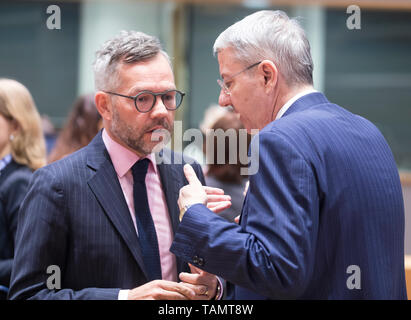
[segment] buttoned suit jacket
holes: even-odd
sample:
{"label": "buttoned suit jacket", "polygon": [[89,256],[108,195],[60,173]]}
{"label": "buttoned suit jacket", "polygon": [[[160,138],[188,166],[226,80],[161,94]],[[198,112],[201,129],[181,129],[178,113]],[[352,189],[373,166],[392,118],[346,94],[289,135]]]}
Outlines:
{"label": "buttoned suit jacket", "polygon": [[322,93],[313,93],[302,97],[292,104],[283,117],[268,124],[258,135],[259,154],[250,161],[259,161],[258,172],[250,177],[250,183],[242,211],[240,225],[230,223],[212,213],[204,205],[196,204],[189,208],[184,216],[174,239],[171,251],[188,262],[192,262],[194,256],[202,259],[204,269],[235,284],[235,299],[406,299],[404,267],[404,207],[398,171],[391,151],[383,136],[375,126],[365,119],[329,102]]}
{"label": "buttoned suit jacket", "polygon": [[[15,253],[9,298],[14,299],[118,299],[119,289],[131,289],[148,282],[138,237],[115,170],[103,141],[101,131],[88,146],[63,159],[36,171],[30,184],[29,191],[22,205],[19,218]],[[179,212],[177,202],[180,188],[187,183],[183,171],[180,155],[164,148],[157,156],[157,164],[167,204],[173,231],[177,229]],[[51,266],[58,266],[61,274],[61,290],[55,290],[57,269],[47,269]],[[177,272],[188,271],[188,266],[177,258]],[[198,164],[192,164],[197,174],[204,183],[201,168]]]}

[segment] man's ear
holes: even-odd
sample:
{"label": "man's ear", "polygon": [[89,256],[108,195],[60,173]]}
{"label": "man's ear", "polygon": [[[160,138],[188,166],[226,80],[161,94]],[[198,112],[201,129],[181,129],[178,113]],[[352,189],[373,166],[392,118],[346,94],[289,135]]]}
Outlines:
{"label": "man's ear", "polygon": [[95,94],[95,102],[97,109],[101,116],[103,120],[110,121],[112,120],[112,107],[110,97],[105,92],[99,91]]}
{"label": "man's ear", "polygon": [[278,77],[278,70],[276,66],[272,61],[268,60],[263,60],[258,67],[259,71],[264,77],[264,85],[267,91],[271,91],[277,85]]}

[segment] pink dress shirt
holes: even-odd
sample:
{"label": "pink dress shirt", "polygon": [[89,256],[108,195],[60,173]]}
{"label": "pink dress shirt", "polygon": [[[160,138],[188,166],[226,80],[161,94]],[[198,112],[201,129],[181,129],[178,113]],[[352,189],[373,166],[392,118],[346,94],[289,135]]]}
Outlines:
{"label": "pink dress shirt", "polygon": [[[177,276],[176,257],[169,250],[173,240],[173,234],[172,227],[167,205],[160,178],[155,161],[155,157],[153,153],[146,157],[150,162],[145,180],[147,191],[149,206],[155,226],[157,236],[161,266],[162,276],[163,280],[177,281]],[[113,140],[105,130],[103,130],[102,137],[111,159],[119,180],[137,235],[138,233],[135,216],[133,192],[133,178],[131,168],[140,158],[134,153]]]}

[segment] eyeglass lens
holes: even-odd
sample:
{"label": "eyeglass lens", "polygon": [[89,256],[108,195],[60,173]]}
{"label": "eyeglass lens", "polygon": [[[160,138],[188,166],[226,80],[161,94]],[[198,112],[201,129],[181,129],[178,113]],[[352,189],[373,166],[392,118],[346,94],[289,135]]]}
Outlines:
{"label": "eyeglass lens", "polygon": [[149,111],[153,107],[155,103],[156,95],[160,95],[163,103],[168,110],[174,110],[179,107],[182,102],[183,96],[179,91],[172,90],[165,93],[157,94],[146,92],[140,94],[136,97],[135,102],[137,109],[143,112]]}
{"label": "eyeglass lens", "polygon": [[222,90],[223,88],[224,92],[228,94],[229,92],[229,91],[223,80],[219,79],[217,79],[217,82],[221,88]]}

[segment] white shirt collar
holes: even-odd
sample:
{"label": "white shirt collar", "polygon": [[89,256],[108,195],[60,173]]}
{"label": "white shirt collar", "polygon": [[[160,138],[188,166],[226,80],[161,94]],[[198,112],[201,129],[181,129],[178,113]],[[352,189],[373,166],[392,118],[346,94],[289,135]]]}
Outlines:
{"label": "white shirt collar", "polygon": [[312,89],[308,89],[300,92],[287,101],[281,108],[277,114],[275,120],[276,120],[282,117],[284,114],[294,102],[303,96],[304,96],[311,93],[317,92],[317,90]]}
{"label": "white shirt collar", "polygon": [[[121,145],[110,137],[110,135],[103,128],[102,137],[103,141],[109,154],[115,170],[118,176],[122,177],[129,171],[136,161],[140,160],[139,156],[130,150]],[[143,158],[148,158],[152,164],[153,170],[157,173],[156,159],[154,153],[152,153]]]}
{"label": "white shirt collar", "polygon": [[1,173],[6,166],[12,161],[12,156],[13,155],[9,154],[4,157],[5,158],[0,159],[0,175]]}

